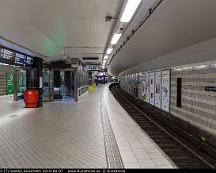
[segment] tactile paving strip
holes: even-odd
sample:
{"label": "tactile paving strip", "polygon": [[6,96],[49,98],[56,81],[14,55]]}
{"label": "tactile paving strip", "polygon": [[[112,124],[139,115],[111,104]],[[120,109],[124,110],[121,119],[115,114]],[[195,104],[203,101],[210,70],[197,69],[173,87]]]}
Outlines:
{"label": "tactile paving strip", "polygon": [[108,168],[124,168],[123,162],[121,157],[117,143],[114,135],[110,121],[108,115],[105,104],[104,104],[102,100],[101,101],[101,106],[100,104],[101,114],[101,118],[103,130],[104,136],[104,142],[106,155],[107,163]]}

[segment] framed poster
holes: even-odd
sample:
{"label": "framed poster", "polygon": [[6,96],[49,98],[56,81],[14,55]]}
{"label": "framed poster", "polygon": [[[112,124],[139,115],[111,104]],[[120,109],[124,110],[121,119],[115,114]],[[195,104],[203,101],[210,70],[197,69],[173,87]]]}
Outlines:
{"label": "framed poster", "polygon": [[156,73],[155,71],[155,105],[156,107],[161,108],[161,93],[162,95],[161,90],[162,88],[161,81],[162,83],[161,78],[161,71],[157,71]]}
{"label": "framed poster", "polygon": [[148,104],[150,101],[150,73],[146,73],[146,79],[145,77],[146,81],[145,79],[145,84],[144,91],[145,98],[144,102],[145,100]]}
{"label": "framed poster", "polygon": [[153,72],[151,73],[150,74],[150,94],[149,103],[153,105],[154,107],[155,103],[155,75],[154,77],[155,73]]}
{"label": "framed poster", "polygon": [[162,110],[166,111],[167,112],[171,111],[170,110],[170,70],[164,70],[166,71],[162,71]]}
{"label": "framed poster", "polygon": [[140,100],[144,100],[145,99],[144,95],[145,81],[146,80],[145,77],[145,73],[141,73],[139,74],[138,87],[138,97]]}

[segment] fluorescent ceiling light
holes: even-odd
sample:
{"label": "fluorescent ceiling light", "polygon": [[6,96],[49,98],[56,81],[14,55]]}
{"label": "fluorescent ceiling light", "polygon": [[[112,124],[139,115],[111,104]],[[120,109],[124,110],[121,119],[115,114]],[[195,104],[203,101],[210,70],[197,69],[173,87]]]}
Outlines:
{"label": "fluorescent ceiling light", "polygon": [[112,46],[113,45],[117,44],[117,43],[122,35],[123,34],[119,34],[115,33],[111,41]]}
{"label": "fluorescent ceiling light", "polygon": [[104,59],[103,64],[106,64],[107,61],[105,60]]}
{"label": "fluorescent ceiling light", "polygon": [[0,64],[0,65],[9,66],[9,64],[1,63]]}
{"label": "fluorescent ceiling light", "polygon": [[128,1],[125,8],[120,20],[120,21],[125,23],[130,22],[130,21],[139,5],[141,1],[142,0],[128,0]]}
{"label": "fluorescent ceiling light", "polygon": [[104,55],[104,60],[107,60],[108,59],[108,55],[106,55],[105,57]]}
{"label": "fluorescent ceiling light", "polygon": [[108,55],[112,53],[113,49],[114,48],[108,48],[106,53],[108,54]]}

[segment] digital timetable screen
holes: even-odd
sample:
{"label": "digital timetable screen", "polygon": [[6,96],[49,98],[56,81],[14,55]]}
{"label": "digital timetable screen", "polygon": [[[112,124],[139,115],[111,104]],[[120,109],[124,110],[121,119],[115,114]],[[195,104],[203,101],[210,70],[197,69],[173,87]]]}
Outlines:
{"label": "digital timetable screen", "polygon": [[24,65],[26,60],[26,56],[18,53],[16,53],[15,56],[15,64],[20,65]]}
{"label": "digital timetable screen", "polygon": [[11,65],[24,66],[31,67],[33,64],[33,58],[29,56],[25,55],[21,53],[16,52],[2,47],[0,47],[0,62],[3,63]]}
{"label": "digital timetable screen", "polygon": [[33,65],[33,58],[32,58],[28,56],[26,58],[26,64],[29,65]]}
{"label": "digital timetable screen", "polygon": [[14,53],[12,51],[5,49],[1,49],[1,56],[3,59],[12,60],[13,58]]}
{"label": "digital timetable screen", "polygon": [[4,48],[0,48],[0,62],[8,64],[13,64],[14,62],[14,52]]}

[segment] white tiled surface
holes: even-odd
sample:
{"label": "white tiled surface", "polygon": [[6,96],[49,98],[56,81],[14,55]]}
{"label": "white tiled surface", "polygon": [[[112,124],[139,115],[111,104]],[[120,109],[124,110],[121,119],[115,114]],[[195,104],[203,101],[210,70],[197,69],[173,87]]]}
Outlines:
{"label": "white tiled surface", "polygon": [[104,89],[103,94],[106,106],[107,106],[108,113],[112,126],[120,152],[125,168],[175,168],[175,166],[165,154],[150,138],[139,126],[128,114],[120,105],[115,99],[110,92],[107,85]]}
{"label": "white tiled surface", "polygon": [[87,96],[82,98],[79,103],[72,103],[68,102],[62,103],[59,102],[55,103],[45,103],[43,108],[35,109],[26,109],[22,108],[23,104],[21,103],[16,103],[0,102],[0,168],[81,168],[106,168],[107,164],[106,160],[103,135],[100,112],[99,101],[99,94],[90,94]]}
{"label": "white tiled surface", "polygon": [[101,102],[104,102],[107,110],[120,152],[125,168],[173,168],[164,155],[142,130],[123,109],[114,98],[109,91],[108,86],[96,88],[94,93],[82,97],[79,103],[63,102],[45,103],[43,108],[35,109],[25,109],[23,103],[8,102],[0,101],[0,168],[89,168],[107,168],[107,164],[105,152],[103,132],[100,111]]}

